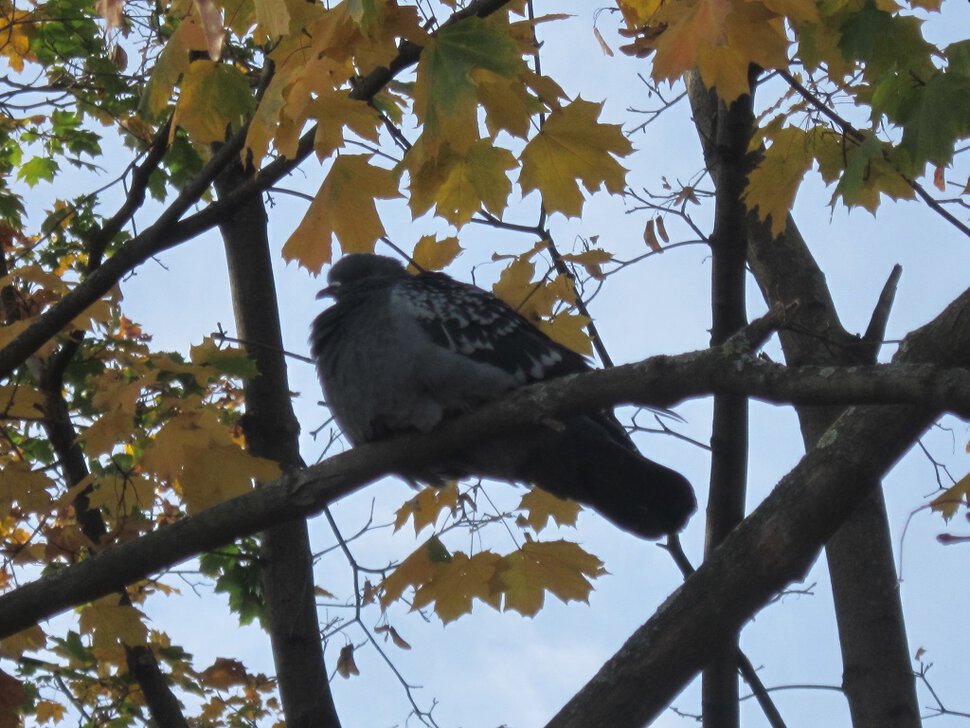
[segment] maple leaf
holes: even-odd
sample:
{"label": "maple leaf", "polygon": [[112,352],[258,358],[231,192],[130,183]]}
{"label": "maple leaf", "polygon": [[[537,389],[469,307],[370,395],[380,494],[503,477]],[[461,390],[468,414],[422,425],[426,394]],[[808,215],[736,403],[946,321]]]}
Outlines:
{"label": "maple leaf", "polygon": [[250,677],[243,663],[238,660],[229,658],[217,658],[212,665],[202,671],[201,676],[207,685],[216,689],[225,690],[232,686],[245,685],[250,681]]}
{"label": "maple leaf", "polygon": [[501,129],[517,137],[526,138],[531,127],[532,115],[542,110],[542,105],[539,100],[528,93],[527,88],[518,77],[507,77],[483,68],[477,68],[472,71],[472,77],[476,85],[478,99],[486,113],[486,125],[492,137]]}
{"label": "maple leaf", "polygon": [[438,240],[434,235],[424,235],[416,244],[411,256],[412,261],[423,271],[436,271],[445,268],[461,253],[461,248],[457,238],[453,236]]}
{"label": "maple leaf", "polygon": [[424,584],[417,590],[412,605],[413,611],[434,603],[434,611],[446,624],[472,611],[472,600],[476,598],[498,609],[500,597],[493,589],[493,582],[501,556],[490,551],[482,551],[470,557],[462,553],[455,553],[448,561],[438,565],[429,581]]}
{"label": "maple leaf", "polygon": [[189,67],[189,55],[191,51],[201,51],[206,49],[205,36],[201,26],[194,18],[188,17],[179,24],[166,44],[153,69],[140,100],[139,112],[150,120],[158,117],[167,105],[177,82]]}
{"label": "maple leaf", "polygon": [[13,461],[5,464],[0,471],[0,507],[4,511],[8,510],[12,502],[17,502],[21,509],[33,513],[45,513],[49,511],[52,501],[48,489],[53,488],[54,484],[42,470],[32,470],[29,461]]}
{"label": "maple leaf", "polygon": [[814,150],[817,144],[823,143],[824,136],[789,126],[765,134],[772,142],[764,152],[756,167],[748,174],[748,184],[743,197],[749,208],[758,210],[759,216],[763,221],[770,219],[772,236],[777,236],[784,232],[788,215],[803,177],[814,161]]}
{"label": "maple leaf", "polygon": [[39,625],[34,625],[0,641],[0,657],[18,660],[24,652],[41,650],[46,646],[47,637]]}
{"label": "maple leaf", "polygon": [[208,410],[180,414],[168,421],[157,434],[139,462],[142,469],[156,473],[164,480],[178,487],[185,500],[187,509],[193,513],[251,490],[253,481],[267,482],[279,476],[280,470],[276,463],[268,459],[256,457],[234,444],[228,427],[218,421],[214,413]]}
{"label": "maple leaf", "polygon": [[603,187],[613,194],[620,194],[624,188],[626,171],[614,157],[629,155],[633,148],[617,125],[599,123],[598,119],[603,105],[578,99],[562,108],[553,111],[540,131],[526,146],[521,155],[522,170],[519,181],[524,194],[532,190],[538,190],[547,209],[561,212],[569,216],[580,216],[585,201],[579,186],[580,182],[591,193]]}
{"label": "maple leaf", "polygon": [[584,356],[593,355],[592,341],[586,330],[591,321],[590,317],[580,314],[576,314],[565,311],[560,313],[550,320],[543,320],[536,322],[537,327],[556,342]]}
{"label": "maple leaf", "polygon": [[386,609],[388,605],[400,598],[408,587],[418,587],[430,581],[434,574],[437,565],[447,562],[451,557],[447,550],[438,538],[433,536],[419,547],[394,569],[392,573],[382,581],[381,586],[380,602],[382,609]]}
{"label": "maple leaf", "polygon": [[560,526],[575,526],[581,507],[574,501],[557,497],[537,487],[533,487],[522,499],[517,509],[528,511],[528,516],[523,520],[536,532],[542,531],[551,517]]}
{"label": "maple leaf", "polygon": [[912,188],[886,158],[888,146],[871,133],[860,145],[847,151],[847,162],[844,173],[839,181],[833,194],[833,201],[840,195],[847,206],[860,205],[874,214],[880,202],[880,192],[894,199],[912,199],[916,196]]}
{"label": "maple leaf", "polygon": [[79,628],[82,633],[93,634],[93,644],[96,649],[111,650],[120,643],[127,646],[147,645],[148,632],[143,621],[144,617],[143,613],[131,605],[120,604],[117,596],[105,597],[83,607],[80,611]]}
{"label": "maple leaf", "polygon": [[66,712],[66,707],[58,703],[47,700],[41,700],[36,703],[34,710],[36,719],[38,723],[51,723],[55,724],[59,723],[64,719]]}
{"label": "maple leaf", "polygon": [[378,138],[381,119],[377,111],[367,103],[350,97],[349,92],[331,89],[321,94],[311,105],[310,115],[317,119],[318,125],[313,147],[320,159],[326,158],[344,142],[343,128],[347,127],[360,136],[376,142]]}
{"label": "maple leaf", "polygon": [[503,270],[498,280],[492,287],[492,293],[511,307],[520,313],[524,304],[534,293],[536,286],[532,281],[535,271],[535,265],[526,257],[519,257]]}
{"label": "maple leaf", "polygon": [[415,217],[424,213],[434,204],[438,215],[456,226],[461,226],[468,222],[483,206],[499,218],[504,211],[511,188],[511,182],[506,173],[517,165],[511,152],[486,140],[479,140],[456,151],[450,146],[438,146],[436,154],[430,155],[428,145],[423,142],[413,147],[403,165],[409,171],[411,196],[409,203]]}
{"label": "maple leaf", "polygon": [[670,3],[664,6],[664,12],[656,14],[656,23],[666,23],[666,29],[658,36],[654,46],[656,53],[654,58],[652,75],[658,79],[673,81],[696,65],[700,48],[713,48],[722,44],[726,36],[725,20],[733,8],[730,0],[695,0],[691,2]]}
{"label": "maple leaf", "polygon": [[239,130],[255,105],[247,78],[234,66],[201,59],[190,63],[182,82],[182,91],[176,109],[173,126],[177,124],[186,130],[193,142],[198,145],[225,141],[228,130]]}
{"label": "maple leaf", "polygon": [[415,536],[424,528],[435,523],[442,510],[448,509],[453,512],[457,509],[458,493],[456,482],[452,482],[442,488],[426,487],[416,496],[408,501],[397,510],[394,527],[395,531],[399,530],[409,518],[413,518]]}
{"label": "maple leaf", "polygon": [[42,415],[42,409],[45,399],[41,392],[27,385],[21,384],[17,385],[0,385],[0,415],[5,419],[39,419]]}
{"label": "maple leaf", "polygon": [[526,616],[533,616],[543,607],[545,591],[550,592],[565,602],[574,600],[587,602],[592,586],[589,580],[606,573],[600,560],[582,549],[578,544],[561,540],[552,542],[528,542],[517,551],[503,558],[496,575],[497,580],[504,598],[504,610],[512,609]]}
{"label": "maple leaf", "polygon": [[477,139],[477,124],[476,83],[472,73],[475,69],[485,69],[500,76],[513,77],[525,70],[518,47],[510,35],[508,25],[496,16],[485,20],[474,16],[442,28],[425,46],[420,57],[413,97],[415,112],[424,125],[423,135],[432,149],[443,139],[455,150],[460,151],[464,145],[469,145]]}
{"label": "maple leaf", "polygon": [[956,483],[931,501],[931,510],[939,512],[943,515],[944,520],[948,521],[954,516],[961,505],[970,507],[970,473],[962,478]]}
{"label": "maple leaf", "polygon": [[385,234],[375,203],[376,198],[388,199],[400,196],[393,172],[368,164],[368,155],[340,155],[334,161],[330,171],[300,224],[284,245],[283,254],[285,261],[295,260],[314,274],[318,274],[324,263],[330,262],[332,254],[331,245],[332,236],[336,236],[344,252],[372,252],[377,239]]}

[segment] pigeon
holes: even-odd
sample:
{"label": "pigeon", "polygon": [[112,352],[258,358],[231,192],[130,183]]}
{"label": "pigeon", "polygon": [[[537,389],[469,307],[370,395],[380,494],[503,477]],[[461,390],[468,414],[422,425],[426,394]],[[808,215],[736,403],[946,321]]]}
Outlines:
{"label": "pigeon", "polygon": [[[409,273],[397,259],[373,254],[347,254],[329,270],[328,285],[317,296],[334,300],[313,322],[310,344],[327,405],[341,430],[353,445],[381,440],[403,433],[426,433],[456,417],[520,387],[592,369],[583,356],[553,341],[507,304],[486,291],[436,272]],[[681,474],[642,456],[611,410],[566,418],[563,422],[475,444],[418,474],[417,478],[433,484],[449,478],[474,476],[534,485],[558,497],[572,499],[594,510],[623,530],[648,539],[679,532],[697,507],[691,484]]]}

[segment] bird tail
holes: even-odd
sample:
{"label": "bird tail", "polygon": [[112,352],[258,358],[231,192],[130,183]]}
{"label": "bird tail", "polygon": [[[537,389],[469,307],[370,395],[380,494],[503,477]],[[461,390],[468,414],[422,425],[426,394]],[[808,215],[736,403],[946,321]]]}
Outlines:
{"label": "bird tail", "polygon": [[642,537],[653,538],[680,531],[696,508],[696,499],[687,479],[675,471],[643,457],[629,443],[621,442],[601,423],[590,417],[576,417],[568,420],[561,431],[547,434],[540,446],[532,450],[529,458],[520,464],[520,480],[531,482],[559,497],[572,499],[592,508],[622,529]]}

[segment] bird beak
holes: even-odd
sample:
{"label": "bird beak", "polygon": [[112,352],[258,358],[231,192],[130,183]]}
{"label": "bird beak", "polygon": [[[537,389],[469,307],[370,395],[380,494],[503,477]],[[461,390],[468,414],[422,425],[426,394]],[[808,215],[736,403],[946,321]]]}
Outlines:
{"label": "bird beak", "polygon": [[331,285],[322,289],[317,293],[315,298],[318,300],[329,297],[334,297],[335,290],[335,286]]}

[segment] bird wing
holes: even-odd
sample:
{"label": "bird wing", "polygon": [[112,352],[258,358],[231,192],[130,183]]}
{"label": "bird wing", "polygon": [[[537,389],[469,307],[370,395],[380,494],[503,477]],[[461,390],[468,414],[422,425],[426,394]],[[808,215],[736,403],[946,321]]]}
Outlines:
{"label": "bird wing", "polygon": [[512,376],[523,385],[573,373],[588,371],[590,367],[584,357],[552,340],[500,299],[476,287],[458,282],[443,274],[423,273],[399,283],[395,290],[394,305],[416,322],[435,345],[480,363],[497,367]]}

